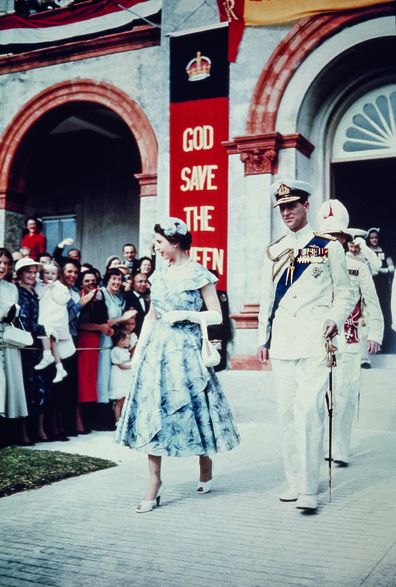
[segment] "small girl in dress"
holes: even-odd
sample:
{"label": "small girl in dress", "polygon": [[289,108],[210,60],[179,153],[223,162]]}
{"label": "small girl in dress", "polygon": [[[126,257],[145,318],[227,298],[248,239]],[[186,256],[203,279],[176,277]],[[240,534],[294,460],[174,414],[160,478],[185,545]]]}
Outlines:
{"label": "small girl in dress", "polygon": [[111,369],[109,393],[109,399],[114,401],[113,405],[115,420],[116,424],[120,417],[125,398],[131,386],[131,356],[137,341],[137,336],[124,329],[119,329],[112,338],[114,345],[110,353],[111,361]]}
{"label": "small girl in dress", "polygon": [[49,264],[45,264],[41,273],[41,279],[37,284],[35,289],[39,297],[39,323],[44,326],[47,334],[47,337],[41,337],[44,350],[42,359],[35,367],[36,371],[44,369],[55,361],[56,373],[53,383],[61,382],[68,374],[63,367],[57,345],[57,341],[70,339],[69,320],[67,305],[71,297],[68,288],[59,281],[60,268],[57,263],[52,262]]}

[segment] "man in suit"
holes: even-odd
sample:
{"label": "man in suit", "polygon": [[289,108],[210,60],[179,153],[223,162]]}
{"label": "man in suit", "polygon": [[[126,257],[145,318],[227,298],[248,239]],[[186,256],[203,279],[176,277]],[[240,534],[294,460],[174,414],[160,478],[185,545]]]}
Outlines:
{"label": "man in suit", "polygon": [[137,310],[136,321],[136,325],[135,334],[139,337],[145,315],[147,314],[150,305],[146,298],[148,287],[148,280],[146,274],[138,273],[132,277],[132,290],[125,293],[125,299],[126,303],[125,310],[133,309]]}
{"label": "man in suit", "polygon": [[138,271],[139,265],[139,260],[135,257],[137,257],[137,251],[135,245],[131,243],[127,243],[123,245],[122,253],[124,259],[123,264],[128,268],[132,275]]}

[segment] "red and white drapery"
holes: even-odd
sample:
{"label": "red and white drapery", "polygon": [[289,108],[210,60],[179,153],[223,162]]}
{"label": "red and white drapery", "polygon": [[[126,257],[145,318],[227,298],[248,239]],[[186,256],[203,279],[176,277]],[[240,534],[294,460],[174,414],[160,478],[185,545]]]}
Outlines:
{"label": "red and white drapery", "polygon": [[116,3],[105,0],[100,0],[94,3],[84,3],[66,8],[38,13],[25,18],[14,13],[0,17],[0,45],[25,45],[64,41],[69,41],[73,38],[102,33],[123,27],[137,20],[156,14],[162,8],[162,0],[116,0]]}

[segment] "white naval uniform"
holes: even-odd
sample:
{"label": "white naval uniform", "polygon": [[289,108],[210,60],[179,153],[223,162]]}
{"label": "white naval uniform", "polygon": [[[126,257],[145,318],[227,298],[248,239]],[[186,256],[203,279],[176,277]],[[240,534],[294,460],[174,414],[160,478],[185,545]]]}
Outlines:
{"label": "white naval uniform", "polygon": [[[338,241],[330,240],[326,248],[327,256],[323,256],[322,262],[309,263],[303,274],[292,285],[279,303],[271,328],[270,321],[277,283],[283,274],[283,268],[273,281],[272,274],[273,267],[278,267],[282,260],[274,263],[270,258],[264,261],[259,316],[259,345],[269,346],[278,404],[280,422],[283,438],[283,456],[285,472],[289,487],[301,494],[317,494],[320,466],[322,459],[322,448],[325,413],[325,396],[328,380],[323,326],[327,319],[334,320],[340,332],[347,317],[354,307],[344,252]],[[286,249],[294,249],[296,255],[299,248],[303,249],[315,235],[309,224],[297,232],[288,231],[284,238],[270,246],[269,250],[273,258]]]}
{"label": "white naval uniform", "polygon": [[[337,354],[337,365],[334,371],[334,407],[333,430],[333,456],[335,460],[339,460],[347,463],[349,459],[352,425],[360,387],[360,376],[361,350],[359,342],[348,343],[343,329],[341,329],[335,343],[338,349]],[[353,291],[353,299],[357,301],[361,298],[364,305],[364,313],[367,331],[367,339],[381,344],[384,330],[384,321],[375,287],[370,270],[365,260],[346,252],[347,266]],[[361,325],[359,321],[358,335],[360,339]]]}

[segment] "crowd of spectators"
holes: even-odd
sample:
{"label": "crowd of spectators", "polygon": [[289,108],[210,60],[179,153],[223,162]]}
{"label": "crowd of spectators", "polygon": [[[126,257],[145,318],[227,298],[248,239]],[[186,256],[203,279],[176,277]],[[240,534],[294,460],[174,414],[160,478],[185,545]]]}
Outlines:
{"label": "crowd of spectators", "polygon": [[[138,259],[136,247],[131,243],[126,243],[119,256],[110,257],[102,271],[87,262],[82,263],[79,249],[72,248],[64,255],[64,249],[72,245],[71,239],[64,239],[51,254],[46,250],[46,240],[37,217],[26,220],[26,233],[23,237],[20,250],[12,253],[4,248],[0,248],[0,416],[0,444],[32,445],[37,442],[66,441],[72,436],[88,433],[92,430],[113,430],[119,416],[127,389],[128,373],[131,357],[145,316],[150,306],[149,277],[154,268],[155,257]],[[4,343],[4,334],[11,324],[30,332],[33,338],[33,345],[19,349]],[[49,304],[59,303],[59,312],[49,310]]]}
{"label": "crowd of spectators", "polygon": [[77,4],[85,0],[15,0],[14,5],[14,9],[17,14],[24,17],[28,17],[28,16],[49,10],[69,7],[75,4]]}

